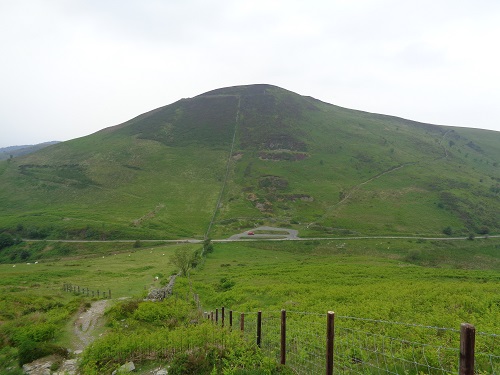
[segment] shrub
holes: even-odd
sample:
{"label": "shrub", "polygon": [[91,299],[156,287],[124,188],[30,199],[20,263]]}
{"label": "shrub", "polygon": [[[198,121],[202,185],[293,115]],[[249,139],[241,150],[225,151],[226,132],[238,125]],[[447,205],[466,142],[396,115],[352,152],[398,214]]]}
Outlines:
{"label": "shrub", "polygon": [[11,246],[15,244],[15,242],[14,238],[10,234],[6,232],[2,232],[1,234],[0,232],[0,250],[7,247]]}
{"label": "shrub", "polygon": [[444,227],[443,232],[444,234],[450,236],[453,234],[453,231],[451,227],[449,226],[445,228]]}
{"label": "shrub", "polygon": [[478,233],[484,235],[486,235],[490,233],[490,231],[489,227],[485,226],[481,226],[478,230]]}

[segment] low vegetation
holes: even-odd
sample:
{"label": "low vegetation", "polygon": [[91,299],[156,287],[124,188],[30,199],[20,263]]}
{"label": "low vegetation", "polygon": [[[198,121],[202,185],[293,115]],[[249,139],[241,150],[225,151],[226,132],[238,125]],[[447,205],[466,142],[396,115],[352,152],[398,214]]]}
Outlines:
{"label": "low vegetation", "polygon": [[[451,328],[457,328],[462,321],[474,324],[479,332],[497,333],[500,319],[499,285],[500,255],[500,240],[491,238],[484,240],[464,241],[384,240],[253,242],[217,244],[205,243],[207,257],[188,273],[189,277],[177,278],[173,297],[162,302],[142,301],[149,288],[163,286],[178,269],[172,261],[176,252],[194,253],[201,250],[201,245],[143,246],[137,250],[133,242],[126,244],[130,249],[113,252],[109,245],[83,244],[67,244],[78,257],[45,259],[36,264],[0,264],[0,282],[1,294],[0,327],[2,366],[13,368],[36,357],[48,354],[66,355],[63,348],[71,347],[71,333],[64,328],[78,310],[93,302],[83,293],[68,293],[61,289],[66,283],[103,290],[112,289],[114,303],[106,315],[108,333],[99,339],[84,352],[81,363],[84,374],[107,373],[132,358],[139,363],[167,363],[179,373],[190,373],[193,368],[206,370],[197,373],[251,374],[286,372],[249,342],[202,319],[194,294],[198,294],[202,311],[223,307],[245,312],[286,310],[320,315],[334,309],[338,315]],[[119,297],[132,297],[120,302]],[[395,335],[408,334],[394,331]]]}

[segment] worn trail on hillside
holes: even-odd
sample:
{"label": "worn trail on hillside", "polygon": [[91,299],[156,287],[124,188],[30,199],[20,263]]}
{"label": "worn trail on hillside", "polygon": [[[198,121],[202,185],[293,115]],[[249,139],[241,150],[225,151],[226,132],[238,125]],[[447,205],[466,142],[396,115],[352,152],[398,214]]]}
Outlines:
{"label": "worn trail on hillside", "polygon": [[82,351],[96,339],[95,334],[96,329],[102,327],[104,323],[103,316],[109,300],[100,300],[93,303],[90,308],[80,314],[77,320],[75,321],[73,329],[75,340],[73,340],[73,351]]}
{"label": "worn trail on hillside", "polygon": [[237,96],[238,98],[237,109],[236,107],[235,125],[231,145],[229,155],[227,160],[225,177],[224,178],[219,196],[211,219],[209,225],[205,234],[205,238],[208,238],[212,227],[214,222],[221,203],[230,172],[231,160],[232,160],[234,148],[236,140],[236,136],[238,127],[240,114],[241,96]]}
{"label": "worn trail on hillside", "polygon": [[[351,198],[353,194],[359,190],[362,186],[367,184],[383,176],[396,171],[406,166],[411,165],[416,165],[422,163],[422,161],[411,162],[403,163],[397,166],[388,169],[350,188],[338,202],[334,204],[327,210],[323,216],[323,218],[332,212],[335,208],[344,203]],[[439,144],[443,149],[444,155],[436,159],[431,160],[433,161],[445,159],[448,157],[448,151],[443,144],[445,138],[451,130],[447,130],[442,136]],[[307,228],[308,227],[316,223],[312,223],[308,224]]]}

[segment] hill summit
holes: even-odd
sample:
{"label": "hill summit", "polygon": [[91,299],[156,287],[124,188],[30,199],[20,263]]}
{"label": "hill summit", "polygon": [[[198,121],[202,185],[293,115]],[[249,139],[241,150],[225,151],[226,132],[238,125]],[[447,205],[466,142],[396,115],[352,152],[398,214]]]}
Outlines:
{"label": "hill summit", "polygon": [[298,229],[301,236],[393,235],[434,236],[500,232],[500,132],[426,124],[394,117],[343,108],[270,85],[259,84],[218,89],[147,112],[122,124],[104,129],[91,135],[51,146],[32,154],[0,162],[0,201],[2,205],[0,229],[30,238],[142,239],[195,238],[222,238],[263,224]]}

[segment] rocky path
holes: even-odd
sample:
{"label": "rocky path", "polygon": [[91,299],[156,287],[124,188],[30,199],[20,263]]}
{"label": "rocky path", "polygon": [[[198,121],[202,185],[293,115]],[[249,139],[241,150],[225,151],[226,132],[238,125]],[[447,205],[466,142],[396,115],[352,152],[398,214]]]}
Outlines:
{"label": "rocky path", "polygon": [[95,340],[95,330],[103,326],[104,323],[102,318],[108,303],[108,300],[100,300],[93,303],[90,308],[80,314],[74,325],[73,330],[75,338],[72,350],[77,353],[83,350]]}
{"label": "rocky path", "polygon": [[[74,335],[71,346],[72,352],[78,355],[89,345],[96,339],[96,330],[104,325],[104,321],[103,316],[109,300],[101,300],[95,302],[86,310],[80,313],[73,326],[72,330]],[[65,360],[61,363],[61,367],[54,371],[50,370],[54,362],[61,361],[55,355],[49,357],[41,358],[33,362],[23,366],[24,374],[33,375],[74,375],[77,371],[77,358]]]}

